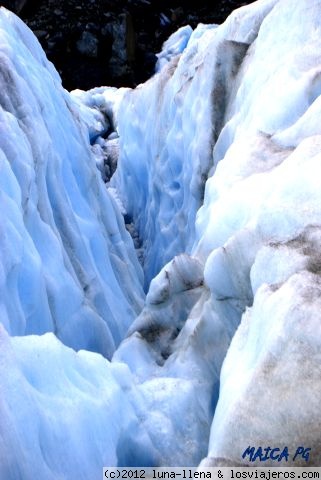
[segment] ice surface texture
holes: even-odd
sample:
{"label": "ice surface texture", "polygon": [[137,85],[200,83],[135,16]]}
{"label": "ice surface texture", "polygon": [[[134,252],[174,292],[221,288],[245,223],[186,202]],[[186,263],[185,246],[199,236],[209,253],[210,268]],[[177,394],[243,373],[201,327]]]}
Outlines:
{"label": "ice surface texture", "polygon": [[116,187],[124,199],[125,208],[133,218],[144,244],[145,254],[144,270],[146,287],[162,266],[177,254],[190,251],[194,241],[196,212],[202,204],[205,184],[212,162],[212,151],[224,125],[226,110],[238,70],[250,44],[257,34],[264,13],[273,2],[263,2],[261,8],[253,8],[253,14],[249,13],[244,25],[239,14],[232,17],[221,27],[200,25],[191,35],[187,45],[180,56],[175,56],[161,71],[145,84],[126,93],[119,109],[120,156],[118,169],[111,183]]}
{"label": "ice surface texture", "polygon": [[[187,300],[174,294],[178,280],[173,278],[176,260],[170,261],[152,281],[144,309],[130,329],[140,335],[139,353],[143,360],[142,339],[163,369],[180,358],[175,365],[176,375],[183,372],[192,381],[195,366],[202,356],[206,360],[201,367],[201,383],[211,374],[211,380],[201,393],[209,401],[208,388],[212,389],[212,409],[218,401],[211,432],[207,462],[214,465],[218,458],[238,464],[247,446],[288,446],[290,465],[298,445],[312,448],[309,465],[320,465],[320,425],[317,404],[321,400],[320,373],[319,297],[320,254],[320,179],[319,170],[321,141],[319,122],[321,85],[320,80],[320,3],[313,0],[295,5],[290,0],[258,2],[234,12],[224,25],[217,28],[199,27],[192,35],[180,58],[176,57],[145,85],[126,94],[119,110],[122,114],[119,125],[122,147],[119,165],[114,181],[139,228],[145,245],[145,270],[147,282],[169,258],[182,251],[190,254],[190,271],[195,260],[204,266],[204,278],[196,298]],[[126,350],[133,352],[134,333],[115,354],[126,360],[130,368],[141,374],[141,363],[133,365]],[[197,204],[202,202],[202,187],[207,177],[203,204],[197,214]],[[296,458],[295,465],[306,464],[305,460]],[[221,377],[220,368],[227,351]],[[264,466],[273,466],[273,461],[267,461]],[[183,186],[174,191],[173,184]],[[191,353],[191,344],[198,347]]]}
{"label": "ice surface texture", "polygon": [[[247,308],[227,354],[222,370],[220,396],[213,423],[209,449],[209,457],[227,457],[237,462],[247,446],[289,446],[289,466],[299,445],[311,448],[309,466],[320,466],[320,424],[318,406],[321,399],[320,370],[320,243],[321,239],[320,208],[320,158],[321,136],[318,122],[321,90],[320,64],[321,29],[318,20],[321,3],[313,1],[296,3],[286,0],[278,2],[263,22],[256,39],[249,48],[235,83],[235,89],[226,110],[225,125],[214,149],[214,164],[218,164],[215,173],[207,182],[204,205],[198,214],[194,254],[207,259],[204,278],[216,298],[238,300]],[[297,458],[294,465],[306,465],[305,459]],[[273,466],[273,460],[264,464]]]}
{"label": "ice surface texture", "polygon": [[[79,92],[71,97],[62,89],[58,75],[45,57],[36,39],[21,21],[2,8],[0,12],[1,86],[0,92],[1,115],[0,143],[1,147],[1,296],[0,425],[0,477],[9,480],[100,478],[103,465],[170,465],[197,464],[206,448],[211,414],[201,396],[194,395],[192,380],[164,372],[155,360],[148,365],[154,377],[140,376],[121,362],[110,363],[90,349],[110,357],[143,305],[142,274],[132,243],[117,205],[108,194],[97,170],[90,144],[108,129],[105,113],[109,118],[107,89],[91,92],[88,100]],[[202,279],[202,269],[196,261],[189,262],[183,257],[173,278],[187,269],[188,284],[178,280],[174,294],[197,298]],[[132,351],[130,366],[139,353]]]}
{"label": "ice surface texture", "polygon": [[89,144],[85,124],[81,123],[78,107],[61,86],[58,74],[47,60],[36,38],[18,18],[1,8],[0,19],[0,117],[1,213],[0,301],[1,321],[11,335],[37,334],[52,331],[66,344],[76,349],[83,348],[111,356],[135,316],[140,310],[143,298],[141,283],[142,275],[130,238],[124,227],[122,218],[99,178]]}
{"label": "ice surface texture", "polygon": [[[102,465],[196,465],[204,457],[205,464],[238,464],[247,445],[289,447],[289,465],[298,446],[311,447],[310,466],[320,465],[320,366],[321,176],[320,95],[321,7],[318,1],[262,0],[234,12],[222,26],[199,26],[191,35],[181,54],[168,62],[151,80],[135,89],[116,93],[105,88],[68,95],[29,29],[3,9],[0,14],[1,87],[0,92],[1,217],[0,330],[0,476],[8,480],[101,478]],[[110,121],[121,137],[118,169],[110,184],[113,198],[107,192],[95,166],[97,149],[90,147],[109,129]],[[122,211],[134,222],[143,242],[146,298],[143,306],[142,273],[118,206],[122,204]],[[112,356],[112,362],[99,355]]]}
{"label": "ice surface texture", "polygon": [[181,28],[172,34],[164,44],[161,53],[157,54],[158,60],[155,69],[157,73],[168,63],[176,56],[182,53],[186,47],[190,38],[192,34],[193,29],[188,25]]}

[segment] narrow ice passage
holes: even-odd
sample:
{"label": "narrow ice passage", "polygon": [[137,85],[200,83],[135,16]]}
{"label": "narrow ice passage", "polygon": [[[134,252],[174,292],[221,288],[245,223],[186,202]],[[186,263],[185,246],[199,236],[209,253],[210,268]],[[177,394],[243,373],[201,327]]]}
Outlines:
{"label": "narrow ice passage", "polygon": [[[0,477],[6,480],[100,479],[103,466],[183,466],[239,463],[247,445],[287,445],[291,452],[301,443],[311,448],[310,466],[320,465],[321,335],[320,298],[320,182],[321,6],[319,1],[261,0],[234,12],[223,25],[184,29],[166,44],[156,76],[134,90],[101,87],[88,92],[66,92],[54,67],[48,62],[35,37],[21,21],[5,9],[0,10],[0,413]],[[132,221],[142,242],[143,270],[138,260],[132,239],[125,227],[124,216]],[[109,181],[118,159],[117,169],[106,188],[101,177]]]}

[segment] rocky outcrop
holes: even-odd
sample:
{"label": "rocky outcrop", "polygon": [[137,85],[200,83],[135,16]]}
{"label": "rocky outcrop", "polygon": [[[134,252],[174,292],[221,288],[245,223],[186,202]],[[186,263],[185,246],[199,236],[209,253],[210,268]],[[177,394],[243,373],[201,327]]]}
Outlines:
{"label": "rocky outcrop", "polygon": [[62,77],[64,86],[69,90],[77,88],[88,89],[99,85],[122,86],[134,86],[146,80],[154,73],[156,58],[155,53],[160,51],[163,43],[169,35],[182,26],[189,24],[194,28],[199,23],[222,23],[232,10],[251,1],[243,2],[236,0],[221,0],[212,5],[207,2],[194,0],[187,3],[176,1],[157,2],[153,0],[100,0],[96,1],[72,0],[65,1],[61,0],[14,0],[0,3],[19,14],[37,36],[50,60],[54,63]]}
{"label": "rocky outcrop", "polygon": [[7,0],[5,0],[1,2],[1,5],[6,7],[6,8],[10,9],[14,12],[19,14],[28,2],[28,0],[11,0],[13,1]]}

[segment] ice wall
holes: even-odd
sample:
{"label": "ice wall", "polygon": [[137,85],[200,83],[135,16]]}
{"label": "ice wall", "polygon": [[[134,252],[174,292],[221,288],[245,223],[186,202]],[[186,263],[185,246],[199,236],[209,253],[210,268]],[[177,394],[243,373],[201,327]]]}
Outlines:
{"label": "ice wall", "polygon": [[[115,354],[125,360],[134,371],[140,371],[140,366],[131,362],[124,346],[133,353],[139,334],[139,352],[151,350],[164,372],[173,365],[176,375],[185,375],[192,381],[202,357],[199,379],[203,386],[202,397],[208,408],[205,423],[216,407],[205,464],[250,462],[249,455],[243,460],[242,455],[248,446],[288,446],[289,456],[281,465],[307,465],[304,457],[293,459],[297,446],[312,448],[308,465],[320,465],[320,426],[318,405],[321,399],[319,314],[320,250],[320,95],[320,2],[312,0],[295,5],[290,0],[278,1],[261,1],[238,10],[220,27],[200,27],[194,31],[182,55],[173,60],[146,84],[126,94],[120,108],[122,116],[119,124],[122,148],[118,171],[113,181],[123,196],[125,205],[137,224],[145,245],[145,270],[148,280],[175,254],[184,250],[187,267],[178,269],[182,256],[168,262],[151,282],[144,309],[129,331],[130,336]],[[189,273],[195,268],[195,263],[201,265],[192,276],[194,280],[202,277],[196,296]],[[202,201],[203,186],[206,181],[203,206],[196,212]],[[271,458],[263,465],[274,466]],[[171,187],[180,184],[177,193]]]}
{"label": "ice wall", "polygon": [[[181,357],[162,368],[161,361],[166,352],[151,349],[147,352],[137,332],[133,336],[138,346],[132,350],[132,337],[124,342],[112,363],[90,350],[110,356],[143,305],[142,272],[118,207],[104,188],[90,144],[108,129],[108,122],[102,111],[93,109],[92,94],[87,106],[82,94],[71,96],[62,89],[57,73],[45,57],[36,39],[18,18],[1,8],[0,13],[0,93],[1,200],[3,207],[1,217],[1,240],[0,411],[0,477],[10,480],[101,478],[103,465],[196,465],[206,452],[211,416],[211,380],[208,367],[200,380],[202,361],[190,373],[189,364],[178,370]],[[197,261],[190,261],[183,256],[172,273],[177,284],[171,293],[184,298],[189,307],[202,291],[202,268]],[[103,94],[105,109],[107,90],[96,90],[95,98],[99,103]],[[154,296],[157,304],[157,281]]]}
{"label": "ice wall", "polygon": [[[103,187],[89,144],[106,129],[104,113],[85,109],[99,106],[88,93],[73,99],[60,87],[59,79],[26,26],[5,11],[0,11],[1,86],[0,94],[1,200],[1,245],[0,408],[0,476],[8,480],[100,478],[104,465],[196,465],[204,457],[203,464],[239,464],[247,446],[288,446],[290,465],[297,446],[311,448],[309,467],[320,464],[320,253],[321,243],[320,220],[320,92],[320,1],[262,0],[236,11],[222,26],[197,27],[183,51],[148,82],[133,91],[122,92],[116,122],[120,137],[120,163],[112,184],[135,223],[144,243],[147,296],[143,307],[142,274],[117,205]],[[110,354],[122,339],[110,362],[97,353],[73,350],[65,345]],[[98,103],[106,89],[93,92]],[[305,458],[298,458],[294,465],[306,465]]]}
{"label": "ice wall", "polygon": [[47,60],[37,40],[20,20],[5,9],[0,10],[0,161],[1,168],[0,267],[0,321],[11,335],[40,334],[51,330],[66,344],[76,349],[85,348],[110,356],[123,337],[128,327],[141,308],[143,299],[141,269],[137,261],[131,239],[124,227],[123,219],[100,180],[90,148],[87,129],[80,119],[81,115],[76,104],[61,86],[60,79],[54,68]]}
{"label": "ice wall", "polygon": [[[201,25],[192,33],[182,54],[176,56],[149,81],[126,94],[119,110],[119,129],[121,147],[118,171],[112,180],[112,185],[118,189],[128,213],[133,219],[143,241],[145,281],[146,287],[162,266],[177,254],[190,251],[194,241],[196,212],[202,204],[205,184],[209,171],[213,166],[212,151],[224,125],[227,104],[233,91],[235,77],[250,44],[256,36],[262,20],[275,1],[262,1],[260,6],[255,6],[245,14],[245,22],[241,13],[234,13],[220,29],[215,25]],[[166,57],[167,47],[165,43],[164,52]]]}
{"label": "ice wall", "polygon": [[[311,448],[308,466],[320,466],[320,436],[319,405],[321,398],[320,369],[320,200],[320,169],[321,141],[319,121],[321,85],[320,68],[321,29],[318,20],[321,10],[320,2],[310,1],[294,4],[286,0],[278,2],[262,24],[258,36],[249,49],[235,83],[235,90],[227,109],[226,122],[214,150],[214,162],[219,162],[215,174],[207,181],[204,205],[199,212],[197,222],[197,238],[194,251],[196,255],[207,259],[205,267],[205,281],[216,298],[241,302],[246,310],[223,363],[220,394],[212,428],[209,450],[210,458],[226,457],[237,463],[248,446],[288,446],[289,456],[281,465],[307,465],[306,459],[301,456],[292,461],[298,446]],[[269,459],[264,465],[271,466],[276,463]],[[248,455],[244,461],[251,463]]]}

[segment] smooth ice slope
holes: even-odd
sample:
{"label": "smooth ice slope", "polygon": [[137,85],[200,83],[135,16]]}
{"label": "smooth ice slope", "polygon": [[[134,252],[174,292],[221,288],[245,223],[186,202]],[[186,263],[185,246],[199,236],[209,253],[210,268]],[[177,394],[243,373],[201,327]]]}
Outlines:
{"label": "smooth ice slope", "polygon": [[1,186],[0,249],[0,320],[11,335],[37,334],[52,331],[69,346],[97,351],[110,356],[141,307],[143,296],[141,285],[142,275],[130,238],[124,227],[122,218],[100,179],[89,146],[88,133],[77,105],[62,88],[58,74],[46,58],[36,38],[20,20],[5,9],[0,9],[0,143]]}
{"label": "smooth ice slope", "polygon": [[64,345],[51,333],[40,336],[29,336],[10,338],[0,324],[0,377],[1,399],[0,434],[0,478],[7,480],[34,480],[35,478],[43,480],[97,480],[101,478],[103,466],[117,465],[124,466],[134,464],[158,464],[158,453],[151,441],[141,420],[140,407],[141,400],[127,366],[120,364],[111,364],[100,355],[91,352],[81,351],[77,353]]}

